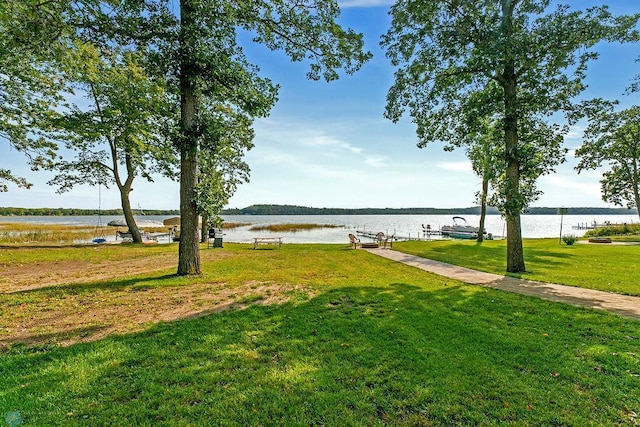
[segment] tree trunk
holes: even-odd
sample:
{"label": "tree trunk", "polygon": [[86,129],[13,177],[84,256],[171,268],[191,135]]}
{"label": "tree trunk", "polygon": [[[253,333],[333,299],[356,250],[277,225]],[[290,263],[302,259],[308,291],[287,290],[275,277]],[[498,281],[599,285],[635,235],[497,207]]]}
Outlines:
{"label": "tree trunk", "polygon": [[189,28],[195,21],[193,6],[190,0],[180,0],[180,6],[181,20],[180,55],[181,126],[183,133],[180,143],[180,161],[181,165],[180,178],[180,187],[181,233],[179,245],[179,257],[177,275],[183,275],[200,274],[200,258],[198,228],[198,215],[195,203],[195,189],[197,182],[197,172],[198,142],[196,133],[198,100],[195,88],[195,78],[196,68],[193,62],[192,52],[194,48]]}
{"label": "tree trunk", "polygon": [[632,183],[635,206],[638,212],[638,215],[640,219],[640,177],[638,171],[638,167],[637,160],[633,161]]}
{"label": "tree trunk", "polygon": [[197,183],[197,151],[184,148],[181,151],[180,205],[181,215],[178,270],[177,275],[183,275],[200,274],[200,260],[197,210],[194,201],[194,190]]}
{"label": "tree trunk", "polygon": [[203,243],[207,242],[209,235],[208,236],[209,226],[208,215],[204,214],[202,216],[200,239],[200,242]]}
{"label": "tree trunk", "polygon": [[120,188],[121,204],[126,223],[130,234],[134,243],[142,243],[142,237],[140,232],[137,226],[131,207],[129,196],[131,189],[125,186]]}
{"label": "tree trunk", "polygon": [[504,91],[505,119],[504,123],[507,193],[505,197],[505,212],[507,227],[507,272],[525,272],[525,267],[521,229],[520,214],[523,208],[519,189],[520,177],[520,166],[518,150],[518,133],[517,82],[514,63],[509,63],[505,66],[504,81]]}
{"label": "tree trunk", "polygon": [[482,183],[481,206],[481,212],[480,219],[478,236],[477,240],[478,244],[483,242],[483,238],[485,226],[485,222],[487,207],[487,196],[489,184],[489,179],[485,176]]}

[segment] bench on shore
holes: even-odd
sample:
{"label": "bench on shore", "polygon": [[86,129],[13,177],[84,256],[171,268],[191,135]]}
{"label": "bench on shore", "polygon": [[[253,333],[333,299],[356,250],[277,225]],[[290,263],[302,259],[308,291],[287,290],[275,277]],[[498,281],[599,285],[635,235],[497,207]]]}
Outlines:
{"label": "bench on shore", "polygon": [[592,238],[589,238],[589,243],[612,243],[612,239],[607,237],[596,237]]}
{"label": "bench on shore", "polygon": [[280,237],[260,237],[258,238],[254,238],[254,244],[252,248],[257,249],[260,244],[266,244],[277,245],[278,249],[280,249],[282,244],[282,238]]}

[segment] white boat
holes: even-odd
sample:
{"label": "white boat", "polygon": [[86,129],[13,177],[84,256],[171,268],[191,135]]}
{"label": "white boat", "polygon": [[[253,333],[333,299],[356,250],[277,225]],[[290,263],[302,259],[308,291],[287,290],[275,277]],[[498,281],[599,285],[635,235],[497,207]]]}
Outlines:
{"label": "white boat", "polygon": [[475,239],[478,237],[479,227],[469,225],[467,221],[463,217],[455,216],[453,218],[453,225],[446,225],[441,227],[440,231],[441,235],[446,236],[453,238],[464,239]]}

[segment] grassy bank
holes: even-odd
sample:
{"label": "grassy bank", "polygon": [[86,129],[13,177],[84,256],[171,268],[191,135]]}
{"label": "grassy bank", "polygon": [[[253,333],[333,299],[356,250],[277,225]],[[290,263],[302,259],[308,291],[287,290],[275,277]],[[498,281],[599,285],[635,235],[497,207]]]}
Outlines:
{"label": "grassy bank", "polygon": [[[640,268],[640,245],[575,244],[571,246],[559,245],[558,239],[528,239],[523,242],[527,272],[520,274],[508,274],[514,277],[575,286],[632,295],[640,295],[640,283],[636,277]],[[505,274],[506,266],[506,241],[488,241],[478,244],[474,241],[450,241],[406,242],[394,244],[394,248],[411,254],[483,271],[499,274]]]}
{"label": "grassy bank", "polygon": [[[203,250],[203,276],[183,279],[173,276],[175,245],[98,247],[86,252],[84,282],[61,274],[45,287],[3,292],[0,319],[5,344],[10,340],[22,312],[26,321],[55,311],[68,314],[70,323],[97,313],[92,325],[72,324],[77,344],[59,347],[55,331],[31,332],[44,340],[33,346],[12,342],[0,355],[0,409],[18,412],[26,425],[522,425],[634,425],[640,409],[640,323],[603,313],[462,284],[338,245],[284,245],[281,250],[255,251],[244,245],[226,244],[224,250]],[[79,254],[80,248],[1,249],[2,283],[13,280],[5,274],[21,262],[25,269],[46,268]],[[129,308],[131,313],[153,312],[152,307],[163,309],[133,330],[124,329],[81,343],[92,330],[135,321],[135,315],[107,317],[108,307]],[[125,267],[129,259],[150,267],[145,273],[133,274]],[[108,264],[111,277],[92,280],[95,270]],[[179,310],[175,319],[157,322],[168,307]],[[198,289],[189,298],[183,297],[186,289]]]}
{"label": "grassy bank", "polygon": [[640,241],[640,224],[635,223],[629,224],[611,224],[595,228],[596,229],[589,230],[585,233],[585,237],[608,237],[618,241]]}

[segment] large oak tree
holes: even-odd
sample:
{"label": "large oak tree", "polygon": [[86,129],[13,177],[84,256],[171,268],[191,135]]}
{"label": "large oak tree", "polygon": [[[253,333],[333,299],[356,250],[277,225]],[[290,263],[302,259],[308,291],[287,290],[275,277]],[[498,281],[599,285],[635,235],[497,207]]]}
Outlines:
{"label": "large oak tree", "polygon": [[[391,8],[392,24],[382,42],[393,65],[397,66],[395,81],[388,94],[386,116],[395,122],[408,110],[416,125],[419,145],[435,141],[445,141],[451,127],[480,113],[489,118],[497,115],[503,131],[502,155],[505,163],[504,209],[507,225],[507,272],[525,272],[520,216],[529,199],[522,194],[523,186],[523,169],[529,150],[522,145],[521,128],[524,120],[534,123],[543,122],[556,112],[564,112],[567,118],[581,114],[575,98],[585,89],[583,82],[588,62],[598,56],[592,46],[601,41],[631,41],[639,38],[635,27],[640,15],[613,17],[606,5],[580,11],[561,5],[551,8],[548,0],[400,0]],[[472,96],[487,101],[470,108],[466,100]]]}
{"label": "large oak tree", "polygon": [[253,41],[274,50],[282,50],[294,61],[308,60],[310,64],[309,78],[331,80],[338,78],[338,69],[343,69],[348,73],[355,72],[370,55],[362,51],[363,44],[361,36],[338,25],[339,8],[335,0],[309,0],[301,2],[296,0],[250,1],[229,0],[218,2],[199,0],[181,0],[177,44],[177,79],[180,96],[180,183],[181,237],[179,250],[178,275],[200,274],[197,195],[198,175],[198,157],[204,135],[201,117],[204,100],[224,105],[254,117],[267,115],[275,100],[275,91],[270,82],[259,77],[257,68],[248,63],[243,56],[238,34],[241,29],[253,35]]}

